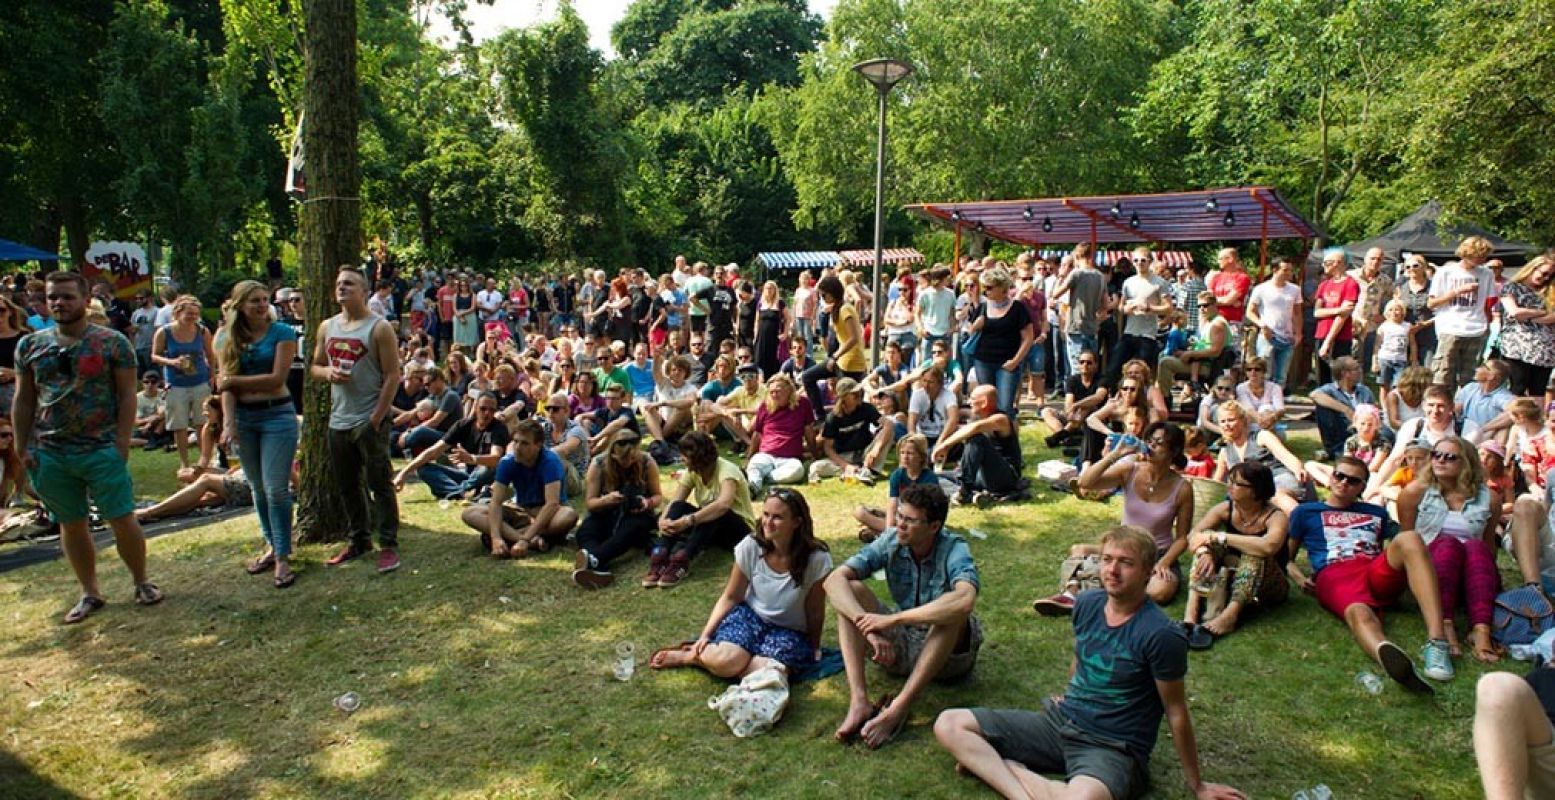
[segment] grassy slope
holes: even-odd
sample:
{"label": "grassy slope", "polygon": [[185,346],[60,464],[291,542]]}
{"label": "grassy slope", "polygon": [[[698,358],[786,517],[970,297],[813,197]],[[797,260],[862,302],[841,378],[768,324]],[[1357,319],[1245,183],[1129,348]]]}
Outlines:
{"label": "grassy slope", "polygon": [[[831,732],[847,706],[843,677],[797,686],[786,718],[773,734],[750,741],[736,740],[703,702],[723,686],[701,672],[639,673],[627,684],[610,677],[614,642],[630,638],[640,654],[696,633],[728,572],[730,557],[712,553],[700,560],[689,582],[673,591],[636,589],[641,556],[617,567],[628,584],[586,595],[568,582],[571,551],[510,564],[477,557],[475,541],[417,485],[403,494],[405,568],[379,577],[365,563],[325,572],[325,547],[301,548],[301,581],[284,594],[239,572],[240,561],[258,548],[252,517],[152,540],[154,574],[171,598],[154,610],[133,607],[124,570],[110,552],[101,560],[110,607],[85,625],[65,629],[55,623],[75,593],[64,562],[0,575],[0,601],[10,613],[0,663],[8,691],[0,698],[0,796],[187,797],[621,796],[943,796],[983,790],[956,775],[929,728],[939,708],[959,705],[1032,706],[1063,687],[1071,654],[1068,626],[1033,616],[1029,601],[1052,590],[1061,554],[1117,519],[1117,509],[1042,490],[1034,502],[986,511],[953,509],[952,525],[979,527],[990,538],[971,542],[985,582],[978,606],[990,637],[975,675],[964,684],[931,688],[898,741],[879,753],[832,744]],[[1325,781],[1341,797],[1471,797],[1478,793],[1470,734],[1476,666],[1463,661],[1458,678],[1426,701],[1389,686],[1378,698],[1363,694],[1353,675],[1368,666],[1338,621],[1301,595],[1193,660],[1187,684],[1206,775],[1266,798]],[[836,561],[858,549],[847,510],[860,499],[885,495],[832,482],[806,491]],[[1183,796],[1175,753],[1164,728],[1152,765],[1157,797]],[[143,496],[167,492],[170,456],[137,453],[134,458]],[[1389,615],[1389,632],[1413,652],[1424,631],[1412,607]],[[362,710],[348,717],[330,706],[333,696],[349,689],[363,695]],[[900,685],[872,670],[876,695]]]}

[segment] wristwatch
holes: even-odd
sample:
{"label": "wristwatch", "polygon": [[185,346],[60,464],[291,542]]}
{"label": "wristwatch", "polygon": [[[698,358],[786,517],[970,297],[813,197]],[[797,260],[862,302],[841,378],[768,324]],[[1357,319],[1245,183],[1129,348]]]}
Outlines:
{"label": "wristwatch", "polygon": [[1224,532],[1216,532],[1215,537],[1217,544],[1224,546],[1227,540],[1227,534]]}

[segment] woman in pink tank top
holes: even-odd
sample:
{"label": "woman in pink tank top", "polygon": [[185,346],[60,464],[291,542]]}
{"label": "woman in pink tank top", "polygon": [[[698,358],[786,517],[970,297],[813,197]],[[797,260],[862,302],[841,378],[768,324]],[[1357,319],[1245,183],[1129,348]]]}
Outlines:
{"label": "woman in pink tank top", "polygon": [[[1146,591],[1150,599],[1161,605],[1169,603],[1179,590],[1182,580],[1178,559],[1185,550],[1194,511],[1193,492],[1179,471],[1184,464],[1184,434],[1179,426],[1166,422],[1154,422],[1146,428],[1141,437],[1147,446],[1143,453],[1134,447],[1120,445],[1089,466],[1079,477],[1078,487],[1090,493],[1105,494],[1119,488],[1123,490],[1122,523],[1139,527],[1151,534],[1157,544],[1157,559]],[[1100,552],[1095,545],[1086,544],[1073,547],[1070,555],[1079,556]],[[1125,458],[1136,453],[1138,458]]]}

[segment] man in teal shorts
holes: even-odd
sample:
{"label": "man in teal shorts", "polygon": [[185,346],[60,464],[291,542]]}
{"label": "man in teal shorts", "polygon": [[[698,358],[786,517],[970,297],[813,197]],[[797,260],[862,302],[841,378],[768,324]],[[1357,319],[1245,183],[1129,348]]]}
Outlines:
{"label": "man in teal shorts", "polygon": [[137,361],[131,344],[120,332],[87,322],[88,286],[82,274],[56,271],[46,278],[46,299],[57,326],[21,337],[16,350],[17,382],[13,416],[17,451],[48,511],[61,526],[63,549],[82,588],[82,597],[63,619],[64,624],[78,623],[105,605],[96,577],[96,553],[88,522],[88,494],[114,532],[117,550],[132,574],[135,601],[143,606],[160,603],[164,593],[147,579],[145,537],[134,515],[134,497],[127,461],[136,408]]}

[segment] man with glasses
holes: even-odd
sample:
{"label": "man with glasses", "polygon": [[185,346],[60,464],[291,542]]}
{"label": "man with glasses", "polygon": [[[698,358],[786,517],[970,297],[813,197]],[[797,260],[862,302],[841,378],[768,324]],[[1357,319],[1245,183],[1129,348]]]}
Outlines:
{"label": "man with glasses", "polygon": [[[1343,356],[1332,361],[1333,380],[1313,391],[1309,397],[1314,405],[1314,420],[1318,427],[1323,447],[1315,456],[1319,461],[1335,459],[1342,454],[1344,442],[1351,433],[1355,408],[1362,404],[1378,404],[1370,388],[1361,382],[1363,372],[1359,361],[1349,356]],[[1413,436],[1405,438],[1401,435],[1398,440],[1406,441]]]}
{"label": "man with glasses", "polygon": [[14,449],[50,515],[61,526],[61,545],[83,592],[78,602],[62,619],[65,624],[79,623],[106,605],[96,575],[96,548],[88,527],[88,494],[96,503],[100,514],[113,530],[117,551],[133,577],[135,602],[144,606],[160,603],[165,595],[147,577],[145,537],[134,514],[135,502],[127,461],[136,408],[137,363],[130,340],[111,329],[88,322],[86,315],[88,286],[79,272],[54,272],[47,277],[45,289],[48,307],[56,326],[21,337],[16,347],[17,383],[13,409]]}
{"label": "man with glasses", "polygon": [[[496,419],[497,401],[491,393],[481,393],[475,401],[474,416],[460,419],[434,444],[424,450],[394,476],[394,486],[397,491],[402,489],[408,475],[414,473],[426,484],[432,495],[440,500],[458,500],[477,495],[493,481],[495,469],[511,439],[507,427]],[[449,463],[441,462],[445,455]]]}
{"label": "man with glasses", "polygon": [[1052,432],[1045,440],[1046,447],[1053,448],[1069,445],[1078,440],[1083,434],[1085,418],[1107,401],[1109,394],[1098,375],[1098,356],[1092,350],[1077,353],[1074,363],[1074,371],[1066,382],[1062,418],[1049,407],[1042,408],[1042,419]]}
{"label": "man with glasses", "polygon": [[706,347],[705,334],[701,332],[693,332],[690,336],[690,351],[689,349],[691,372],[689,380],[693,384],[700,387],[707,383],[708,375],[713,363],[717,356],[716,352],[709,353]]}
{"label": "man with glasses", "polygon": [[640,440],[641,430],[636,414],[633,409],[627,402],[627,393],[624,387],[614,384],[603,387],[603,393],[606,403],[606,409],[602,416],[603,427],[590,441],[590,452],[605,452],[613,443],[619,433],[628,432],[635,433]]}
{"label": "man with glasses", "polygon": [[[1287,576],[1301,589],[1315,595],[1322,607],[1344,620],[1357,644],[1392,678],[1411,692],[1427,694],[1435,690],[1418,675],[1412,661],[1403,649],[1385,638],[1379,610],[1391,606],[1407,589],[1417,602],[1429,639],[1422,652],[1424,676],[1440,681],[1450,680],[1454,674],[1444,633],[1444,623],[1435,569],[1421,537],[1416,531],[1399,532],[1384,508],[1358,500],[1370,477],[1365,463],[1351,456],[1341,456],[1334,465],[1328,500],[1299,504],[1290,515]],[[1294,561],[1299,548],[1306,547],[1313,574],[1309,579]],[[1433,458],[1458,455],[1435,451]]]}
{"label": "man with glasses", "polygon": [[[823,586],[837,617],[838,634],[850,693],[849,711],[834,735],[842,742],[859,735],[872,750],[886,744],[900,731],[910,715],[911,706],[930,681],[964,678],[974,668],[984,635],[974,610],[981,582],[966,540],[945,530],[949,499],[936,485],[907,485],[901,490],[895,528],[887,530],[828,576]],[[900,692],[873,705],[868,697],[867,664],[872,660],[893,675],[907,679]],[[869,576],[883,570],[892,603],[888,608],[865,582]]]}
{"label": "man with glasses", "polygon": [[1180,376],[1187,374],[1193,387],[1202,386],[1201,380],[1215,381],[1226,365],[1235,358],[1232,329],[1227,321],[1220,316],[1212,294],[1205,292],[1200,294],[1198,310],[1199,322],[1196,334],[1189,349],[1172,353],[1162,358],[1157,369],[1157,385],[1164,396],[1171,396]]}

